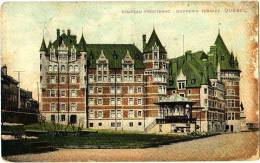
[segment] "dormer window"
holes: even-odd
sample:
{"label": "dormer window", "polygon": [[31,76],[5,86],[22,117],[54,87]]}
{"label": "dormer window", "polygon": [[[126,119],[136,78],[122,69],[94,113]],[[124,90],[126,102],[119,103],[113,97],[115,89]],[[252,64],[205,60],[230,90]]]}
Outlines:
{"label": "dormer window", "polygon": [[71,64],[69,67],[69,72],[73,72],[73,66]]}
{"label": "dormer window", "polygon": [[53,71],[56,72],[57,72],[57,65],[53,66]]}
{"label": "dormer window", "polygon": [[181,89],[179,90],[184,89],[185,89],[185,81],[178,81],[178,89]]}
{"label": "dormer window", "polygon": [[74,71],[77,72],[79,71],[79,69],[78,65],[75,65],[74,67]]}
{"label": "dormer window", "polygon": [[48,71],[51,72],[53,71],[52,66],[50,64],[48,67]]}
{"label": "dormer window", "polygon": [[158,52],[156,50],[154,53],[153,51],[154,59],[158,59]]}
{"label": "dormer window", "polygon": [[65,72],[65,65],[62,65],[61,68],[61,72]]}
{"label": "dormer window", "polygon": [[53,52],[50,57],[50,60],[55,60],[55,54]]}
{"label": "dormer window", "polygon": [[76,54],[74,53],[72,53],[71,58],[72,61],[75,61],[76,59]]}

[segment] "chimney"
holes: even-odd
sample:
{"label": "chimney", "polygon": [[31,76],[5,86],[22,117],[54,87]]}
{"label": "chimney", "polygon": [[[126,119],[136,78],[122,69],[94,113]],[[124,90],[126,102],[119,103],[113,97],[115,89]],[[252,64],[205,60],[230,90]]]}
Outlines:
{"label": "chimney", "polygon": [[143,35],[143,51],[144,53],[144,49],[146,45],[146,35]]}
{"label": "chimney", "polygon": [[67,31],[67,35],[70,36],[71,30],[69,28]]}
{"label": "chimney", "polygon": [[57,29],[57,40],[60,36],[60,29]]}

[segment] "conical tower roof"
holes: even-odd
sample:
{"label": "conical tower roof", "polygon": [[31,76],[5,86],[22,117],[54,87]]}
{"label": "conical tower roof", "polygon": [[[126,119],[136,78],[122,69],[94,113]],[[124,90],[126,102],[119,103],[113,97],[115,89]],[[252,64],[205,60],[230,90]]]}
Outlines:
{"label": "conical tower roof", "polygon": [[85,52],[86,50],[86,42],[84,38],[83,34],[82,34],[79,44],[79,51],[81,52]]}
{"label": "conical tower roof", "polygon": [[144,51],[145,53],[150,52],[152,51],[152,47],[156,44],[159,48],[159,52],[162,53],[166,53],[166,51],[164,47],[162,45],[159,39],[159,38],[156,33],[154,29],[153,30],[153,31],[150,37],[148,42],[145,46]]}
{"label": "conical tower roof", "polygon": [[42,43],[40,49],[40,51],[46,51],[47,49],[44,38],[43,37]]}

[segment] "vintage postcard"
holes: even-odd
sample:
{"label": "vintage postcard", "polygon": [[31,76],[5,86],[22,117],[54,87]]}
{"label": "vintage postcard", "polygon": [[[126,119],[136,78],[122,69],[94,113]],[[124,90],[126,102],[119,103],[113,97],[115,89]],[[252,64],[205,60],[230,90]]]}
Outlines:
{"label": "vintage postcard", "polygon": [[6,2],[1,5],[1,150],[2,160],[20,162],[30,161],[37,162],[49,162],[60,161],[65,162],[86,161],[185,161],[259,160],[259,124],[259,97],[258,86],[259,82],[258,61],[259,3],[255,1],[152,1],[118,2],[113,1],[99,2],[37,2]]}

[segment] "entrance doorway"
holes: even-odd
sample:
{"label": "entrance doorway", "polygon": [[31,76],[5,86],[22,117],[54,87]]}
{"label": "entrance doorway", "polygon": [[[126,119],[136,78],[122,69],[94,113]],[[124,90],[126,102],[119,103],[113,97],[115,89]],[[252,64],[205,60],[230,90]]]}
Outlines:
{"label": "entrance doorway", "polygon": [[231,132],[233,132],[233,125],[231,125]]}
{"label": "entrance doorway", "polygon": [[71,115],[70,118],[70,122],[71,124],[75,124],[77,121],[77,116],[75,115]]}

